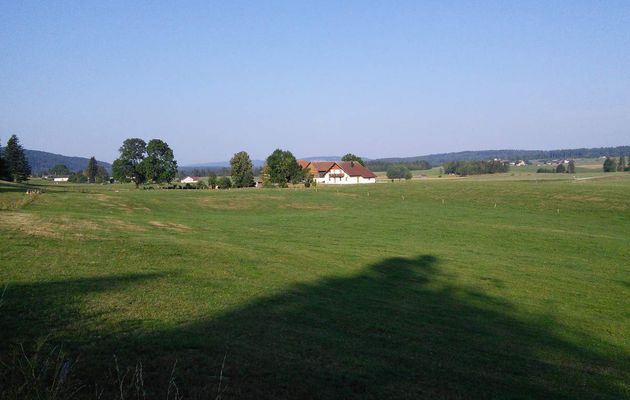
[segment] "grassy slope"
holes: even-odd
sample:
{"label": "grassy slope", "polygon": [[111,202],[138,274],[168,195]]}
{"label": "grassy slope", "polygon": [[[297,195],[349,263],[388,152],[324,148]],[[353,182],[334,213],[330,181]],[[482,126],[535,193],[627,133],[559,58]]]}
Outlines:
{"label": "grassy slope", "polygon": [[[82,360],[74,372],[87,383],[105,379],[114,353],[127,365],[142,359],[151,391],[166,385],[174,359],[185,391],[191,398],[215,389],[224,355],[228,397],[375,397],[588,397],[617,398],[630,396],[630,325],[627,300],[630,294],[630,176],[621,174],[577,182],[568,179],[525,179],[507,174],[502,176],[413,182],[312,190],[138,191],[122,186],[51,186],[35,201],[18,210],[0,212],[0,282],[8,284],[1,313],[0,348],[4,353],[11,343],[28,342],[45,335]],[[12,186],[2,183],[0,197],[16,195],[6,192]]]}

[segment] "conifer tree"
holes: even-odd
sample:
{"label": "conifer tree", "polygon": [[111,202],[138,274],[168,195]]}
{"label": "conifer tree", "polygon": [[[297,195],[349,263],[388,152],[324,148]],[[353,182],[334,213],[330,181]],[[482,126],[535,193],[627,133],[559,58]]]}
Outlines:
{"label": "conifer tree", "polygon": [[87,170],[86,169],[87,176],[89,183],[95,183],[96,177],[98,170],[97,162],[96,161],[95,157],[91,157],[88,163]]}
{"label": "conifer tree", "polygon": [[19,142],[19,140],[16,135],[12,135],[8,142],[4,152],[4,158],[6,165],[7,174],[10,179],[16,182],[21,182],[27,180],[31,172],[30,166],[27,160],[23,149]]}

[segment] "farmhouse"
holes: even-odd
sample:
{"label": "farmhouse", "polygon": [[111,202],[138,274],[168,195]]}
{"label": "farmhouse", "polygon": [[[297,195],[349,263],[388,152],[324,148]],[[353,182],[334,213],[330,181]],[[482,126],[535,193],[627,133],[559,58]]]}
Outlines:
{"label": "farmhouse", "polygon": [[359,163],[354,161],[346,162],[334,162],[330,161],[322,162],[311,162],[299,159],[298,163],[304,169],[309,170],[309,174],[315,182],[325,184],[351,184],[372,183],[376,183],[376,175],[371,171]]}

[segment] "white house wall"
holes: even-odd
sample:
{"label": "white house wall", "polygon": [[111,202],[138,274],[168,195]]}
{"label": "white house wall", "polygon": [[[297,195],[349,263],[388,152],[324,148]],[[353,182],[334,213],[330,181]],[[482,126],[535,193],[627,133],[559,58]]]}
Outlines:
{"label": "white house wall", "polygon": [[[360,176],[352,177],[347,174],[341,170],[331,170],[323,177],[317,177],[313,179],[318,183],[327,184],[357,184],[374,183],[376,182],[375,178],[365,178]],[[334,176],[343,173],[344,177],[330,177],[331,172]]]}

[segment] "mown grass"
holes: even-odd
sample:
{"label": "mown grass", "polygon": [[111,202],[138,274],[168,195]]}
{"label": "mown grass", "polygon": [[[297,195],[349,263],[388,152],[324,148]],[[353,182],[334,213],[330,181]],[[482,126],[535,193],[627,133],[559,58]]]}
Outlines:
{"label": "mown grass", "polygon": [[[86,388],[80,398],[93,398],[92,386],[106,387],[113,379],[113,357],[128,367],[142,362],[148,399],[166,391],[175,360],[180,391],[188,398],[259,398],[543,398],[630,398],[630,245],[630,174],[611,174],[598,179],[575,181],[570,175],[548,179],[507,174],[497,176],[415,181],[348,187],[273,190],[187,191],[136,190],[124,185],[51,185],[33,202],[21,208],[0,213],[0,283],[7,286],[0,315],[0,357],[20,343],[31,344],[43,337],[77,361],[70,374]],[[0,183],[0,198],[15,186]]]}

